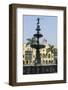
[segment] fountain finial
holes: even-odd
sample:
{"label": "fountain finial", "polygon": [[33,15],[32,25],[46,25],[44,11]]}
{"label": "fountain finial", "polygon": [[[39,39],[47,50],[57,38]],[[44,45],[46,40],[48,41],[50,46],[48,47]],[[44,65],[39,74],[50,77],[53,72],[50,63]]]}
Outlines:
{"label": "fountain finial", "polygon": [[38,20],[37,24],[39,24],[39,20],[41,19],[37,18],[37,22]]}

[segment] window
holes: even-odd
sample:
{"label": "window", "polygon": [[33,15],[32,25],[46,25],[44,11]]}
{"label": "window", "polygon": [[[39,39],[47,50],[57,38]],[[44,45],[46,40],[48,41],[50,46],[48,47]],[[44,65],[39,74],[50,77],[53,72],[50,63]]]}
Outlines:
{"label": "window", "polygon": [[49,61],[49,65],[51,63],[50,59]]}
{"label": "window", "polygon": [[50,54],[48,54],[48,58],[50,58]]}
{"label": "window", "polygon": [[28,60],[27,59],[26,64],[28,64]]}
{"label": "window", "polygon": [[48,64],[48,61],[46,59],[46,64]]}
{"label": "window", "polygon": [[52,64],[53,62],[53,60],[49,60],[49,64]]}

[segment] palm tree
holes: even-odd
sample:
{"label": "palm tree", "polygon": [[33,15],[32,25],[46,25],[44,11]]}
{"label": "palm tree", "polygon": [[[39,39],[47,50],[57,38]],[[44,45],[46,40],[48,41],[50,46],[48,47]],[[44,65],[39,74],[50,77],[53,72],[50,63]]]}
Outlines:
{"label": "palm tree", "polygon": [[57,56],[57,48],[54,48],[54,45],[50,45],[49,43],[49,49],[48,47],[46,51],[47,53],[46,54],[47,56],[50,51],[51,53],[51,61],[52,59],[52,54],[54,54],[54,56]]}
{"label": "palm tree", "polygon": [[54,56],[57,56],[57,48],[54,48],[54,50],[53,53],[54,51]]}
{"label": "palm tree", "polygon": [[[27,39],[26,48],[29,44],[30,46],[37,43],[36,38],[34,37],[30,38]],[[32,53],[33,53],[33,47],[32,49]],[[32,54],[32,55],[33,55],[34,54]]]}
{"label": "palm tree", "polygon": [[37,42],[37,41],[35,37],[31,37],[33,38],[29,38],[27,39],[28,43],[27,41],[26,46],[34,44],[38,43]]}
{"label": "palm tree", "polygon": [[[26,44],[26,48],[28,45],[32,46],[30,45],[37,44],[37,41],[35,37],[31,37],[33,38],[28,38],[27,40],[28,42]],[[33,49],[32,47],[32,51],[33,53]]]}
{"label": "palm tree", "polygon": [[57,64],[57,48],[54,48],[54,56],[55,64]]}

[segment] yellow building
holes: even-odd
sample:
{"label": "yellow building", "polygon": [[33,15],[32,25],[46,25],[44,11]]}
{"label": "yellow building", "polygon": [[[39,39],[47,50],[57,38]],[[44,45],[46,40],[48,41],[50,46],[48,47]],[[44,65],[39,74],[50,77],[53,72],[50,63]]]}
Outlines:
{"label": "yellow building", "polygon": [[[27,47],[25,43],[23,46],[24,55],[23,53],[23,64],[26,65],[34,65],[35,64],[36,50],[35,49],[30,47],[30,45],[27,45]],[[41,65],[47,65],[52,64],[56,64],[56,61],[54,59],[54,54],[50,52],[49,51],[47,55],[46,51],[48,47],[49,49],[49,44],[47,42],[45,45],[45,48],[41,49],[40,50],[41,61]]]}

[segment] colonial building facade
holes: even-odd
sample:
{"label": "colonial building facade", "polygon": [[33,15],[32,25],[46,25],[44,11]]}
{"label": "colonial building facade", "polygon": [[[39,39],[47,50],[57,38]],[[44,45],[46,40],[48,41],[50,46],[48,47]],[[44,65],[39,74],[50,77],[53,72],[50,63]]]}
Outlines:
{"label": "colonial building facade", "polygon": [[[23,44],[23,65],[34,65],[35,63],[36,54],[36,50],[35,49],[30,47],[30,45]],[[41,65],[47,65],[56,64],[56,60],[54,59],[54,55],[51,51],[47,53],[47,49],[49,48],[49,44],[48,43],[44,43],[43,41],[43,43],[45,46],[45,48],[41,49],[40,50],[41,61]]]}

